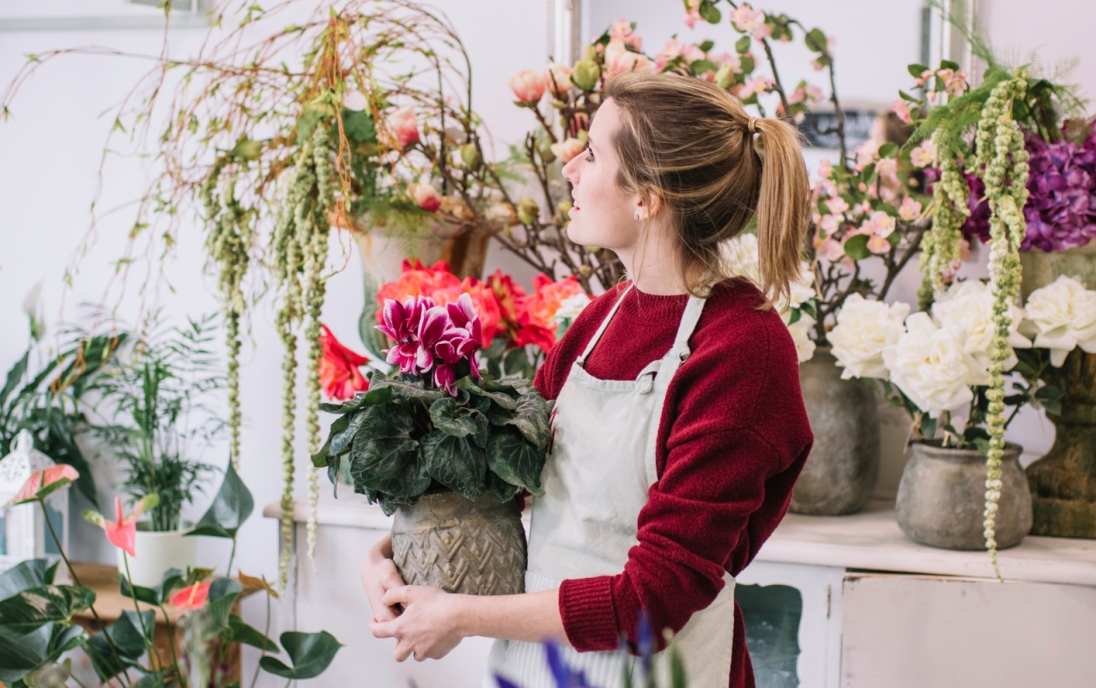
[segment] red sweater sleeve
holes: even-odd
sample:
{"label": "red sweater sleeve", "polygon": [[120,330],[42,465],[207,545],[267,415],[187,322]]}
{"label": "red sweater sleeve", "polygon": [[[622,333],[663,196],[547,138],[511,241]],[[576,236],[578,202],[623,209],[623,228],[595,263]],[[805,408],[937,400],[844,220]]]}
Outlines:
{"label": "red sweater sleeve", "polygon": [[[695,612],[708,606],[723,587],[724,570],[736,574],[750,562],[787,510],[792,487],[810,448],[812,438],[800,394],[795,347],[786,328],[775,313],[755,310],[757,291],[741,285],[719,290],[708,303],[690,343],[692,353],[670,383],[656,447],[659,476],[638,519],[637,540],[622,574],[564,581],[560,589],[560,611],[569,641],[580,651],[616,649],[622,635],[634,643],[640,610],[646,610],[655,629],[680,630]],[[629,379],[630,367],[637,371],[669,348],[685,300],[676,303],[667,316],[672,325],[648,327],[653,343],[649,355],[620,355],[639,335],[627,298],[586,364],[592,375],[606,379]],[[658,320],[663,303],[646,309],[646,324]],[[545,379],[557,380],[564,360],[556,360],[555,374],[546,374]],[[574,338],[588,341],[590,333],[579,330]],[[639,359],[623,365],[621,358]]]}

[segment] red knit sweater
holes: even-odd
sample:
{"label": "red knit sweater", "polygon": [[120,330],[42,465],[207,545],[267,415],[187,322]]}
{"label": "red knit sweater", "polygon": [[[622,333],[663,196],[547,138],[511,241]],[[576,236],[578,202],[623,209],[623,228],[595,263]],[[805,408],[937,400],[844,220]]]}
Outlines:
{"label": "red knit sweater", "polygon": [[[723,586],[724,570],[737,575],[754,557],[785,514],[793,487],[810,449],[812,436],[802,400],[794,342],[776,312],[755,310],[761,293],[745,280],[731,280],[716,286],[689,341],[691,354],[671,380],[658,433],[657,452],[658,481],[649,489],[649,500],[639,514],[637,540],[622,574],[563,581],[558,595],[562,621],[570,643],[579,651],[616,650],[622,634],[634,643],[640,610],[646,608],[658,639],[664,627],[679,632],[693,613],[708,606]],[[587,361],[587,371],[597,379],[634,380],[645,366],[670,350],[688,295],[644,295],[632,289]],[[557,398],[571,367],[628,283],[610,290],[588,306],[548,356],[534,382],[544,398]],[[741,612],[736,605],[730,688],[754,686]]]}

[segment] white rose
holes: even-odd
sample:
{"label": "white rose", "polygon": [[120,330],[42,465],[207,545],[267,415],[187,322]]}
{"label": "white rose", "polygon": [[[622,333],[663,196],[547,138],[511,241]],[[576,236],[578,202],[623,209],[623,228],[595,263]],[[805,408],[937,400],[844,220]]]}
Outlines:
{"label": "white rose", "polygon": [[802,363],[812,358],[816,347],[815,343],[810,337],[810,332],[815,323],[815,319],[805,314],[801,314],[800,318],[794,323],[788,325],[788,330],[791,335],[796,347],[798,362]]}
{"label": "white rose", "polygon": [[[988,368],[991,362],[989,352],[994,330],[993,317],[994,298],[988,285],[980,280],[967,280],[953,283],[932,306],[933,319],[942,327],[960,326],[966,333],[965,351],[976,359],[980,364],[983,374],[978,384],[989,384]],[[1004,363],[1005,370],[1009,370],[1018,363],[1012,348],[1031,348],[1031,341],[1018,332],[1023,316],[1023,310],[1014,304],[1008,309],[1011,322],[1008,341],[1010,356]]]}
{"label": "white rose", "polygon": [[842,378],[874,378],[887,379],[889,374],[882,357],[884,347],[894,344],[905,331],[903,323],[910,310],[909,304],[901,303],[887,304],[883,302],[865,299],[859,294],[853,294],[844,303],[837,315],[836,324],[828,336],[835,357],[839,366],[843,367]]}
{"label": "white rose", "polygon": [[906,319],[907,331],[901,335],[896,343],[883,347],[883,360],[890,373],[890,380],[920,409],[934,418],[970,402],[973,397],[970,387],[981,376],[980,365],[964,349],[966,334],[963,329],[955,326],[939,328],[925,312],[918,312]]}
{"label": "white rose", "polygon": [[1050,349],[1052,366],[1060,367],[1070,351],[1077,347],[1088,353],[1096,353],[1096,291],[1086,289],[1080,281],[1073,277],[1060,276],[1055,282],[1034,291],[1027,300],[1024,331],[1035,335],[1034,347]]}
{"label": "white rose", "polygon": [[551,319],[557,326],[562,323],[567,325],[571,324],[591,301],[590,297],[584,293],[575,295],[563,300]]}
{"label": "white rose", "polygon": [[756,285],[761,283],[760,274],[757,235],[744,233],[725,242],[723,246],[723,257],[726,263],[725,269],[729,275],[747,278]]}

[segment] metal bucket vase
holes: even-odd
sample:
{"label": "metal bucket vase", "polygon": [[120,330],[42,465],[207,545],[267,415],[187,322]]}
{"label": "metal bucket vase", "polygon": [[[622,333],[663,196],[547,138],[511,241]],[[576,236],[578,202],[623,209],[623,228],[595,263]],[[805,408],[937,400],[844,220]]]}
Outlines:
{"label": "metal bucket vase", "polygon": [[[896,504],[897,521],[904,533],[913,541],[934,547],[959,550],[985,550],[984,527],[986,460],[982,452],[975,449],[944,448],[936,441],[912,442],[912,456],[903,473]],[[1002,460],[1002,487],[995,527],[998,550],[1018,545],[1032,528],[1032,502],[1025,475],[1019,461],[1021,447],[1007,443]]]}
{"label": "metal bucket vase", "polygon": [[503,503],[489,490],[474,501],[453,492],[426,493],[413,505],[400,507],[395,514],[392,533],[393,560],[406,584],[440,587],[448,592],[481,595],[522,594],[527,561],[527,545],[519,508],[514,501]]}
{"label": "metal bucket vase", "polygon": [[814,439],[812,450],[794,488],[789,509],[794,513],[813,515],[840,515],[856,513],[866,504],[872,493],[879,473],[880,453],[880,429],[876,395],[869,383],[858,379],[842,380],[835,359],[828,348],[818,348],[811,359],[800,365],[801,388]]}
{"label": "metal bucket vase", "polygon": [[[1096,355],[1074,349],[1061,368],[1049,368],[1044,375],[1045,380],[1063,391],[1061,414],[1046,413],[1056,430],[1053,445],[1047,454],[1027,467],[1027,475],[1032,495],[1034,518],[1032,533],[1036,535],[1096,539]],[[1035,250],[1022,253],[1023,279],[1022,288],[1025,299],[1034,290],[1051,283],[1061,275],[1078,276],[1088,289],[1096,289],[1096,241],[1083,247],[1051,253]]]}

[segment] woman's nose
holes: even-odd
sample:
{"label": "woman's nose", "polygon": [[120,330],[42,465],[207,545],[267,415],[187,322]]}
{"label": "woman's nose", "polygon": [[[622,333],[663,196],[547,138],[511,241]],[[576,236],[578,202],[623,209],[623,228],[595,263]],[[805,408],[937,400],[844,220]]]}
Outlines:
{"label": "woman's nose", "polygon": [[580,156],[576,156],[562,168],[562,177],[573,185],[577,184],[578,178],[576,162]]}

